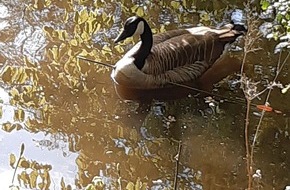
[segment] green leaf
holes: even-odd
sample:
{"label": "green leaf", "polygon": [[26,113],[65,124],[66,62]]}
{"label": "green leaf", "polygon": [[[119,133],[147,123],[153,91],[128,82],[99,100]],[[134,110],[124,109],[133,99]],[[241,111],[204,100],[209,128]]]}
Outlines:
{"label": "green leaf", "polygon": [[267,10],[270,5],[270,3],[268,1],[264,0],[261,2],[261,6],[262,10],[265,10],[263,11]]}

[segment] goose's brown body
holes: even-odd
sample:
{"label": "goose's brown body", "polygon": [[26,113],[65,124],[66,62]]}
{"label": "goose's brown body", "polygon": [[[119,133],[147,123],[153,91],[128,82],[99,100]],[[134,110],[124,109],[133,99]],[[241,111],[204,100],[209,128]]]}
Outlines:
{"label": "goose's brown body", "polygon": [[[206,71],[220,58],[225,49],[225,45],[234,41],[241,34],[240,31],[234,30],[232,25],[221,29],[212,29],[208,27],[198,27],[187,29],[174,30],[152,36],[151,30],[150,30],[152,42],[146,42],[145,38],[141,36],[142,40],[124,55],[124,57],[117,62],[111,76],[115,84],[116,90],[120,97],[124,99],[134,99],[152,94],[147,98],[163,99],[164,95],[168,96],[171,90],[178,88],[170,83],[186,84],[191,85],[197,81],[202,75]],[[138,56],[142,55],[142,48],[147,49],[149,44],[149,50],[145,59],[138,60]],[[146,22],[144,32],[148,31],[148,26]],[[138,68],[139,62],[142,62],[142,67]],[[178,90],[184,90],[179,87]]]}

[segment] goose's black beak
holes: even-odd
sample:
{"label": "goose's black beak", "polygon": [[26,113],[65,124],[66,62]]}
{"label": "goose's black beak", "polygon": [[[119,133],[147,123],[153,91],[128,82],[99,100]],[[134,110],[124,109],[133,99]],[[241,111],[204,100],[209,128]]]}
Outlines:
{"label": "goose's black beak", "polygon": [[117,43],[124,40],[130,36],[130,34],[129,36],[127,32],[123,30],[117,37],[114,41],[114,43]]}

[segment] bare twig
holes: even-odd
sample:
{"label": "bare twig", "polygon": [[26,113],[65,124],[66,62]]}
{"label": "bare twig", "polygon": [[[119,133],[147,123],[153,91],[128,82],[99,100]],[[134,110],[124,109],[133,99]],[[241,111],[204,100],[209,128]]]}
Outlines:
{"label": "bare twig", "polygon": [[[273,83],[275,83],[278,77],[290,56],[290,52],[288,52],[288,53],[282,64],[281,63],[281,58],[282,52],[281,50],[279,57],[279,59],[277,65],[277,69],[276,74],[272,82]],[[256,130],[253,141],[251,147],[251,154],[253,155],[254,151],[254,149],[260,129],[263,118],[264,118],[265,110],[263,110],[260,117]],[[265,100],[265,104],[267,104],[269,102],[271,91],[272,93],[272,88],[269,88],[269,90],[267,94],[267,96]],[[253,162],[253,156],[251,158],[251,165]]]}
{"label": "bare twig", "polygon": [[[252,15],[250,11],[247,15],[248,27],[248,31],[246,36],[245,37],[244,52],[241,69],[240,71],[241,73],[241,87],[243,91],[247,101],[247,109],[245,117],[244,135],[245,137],[246,159],[246,164],[248,180],[248,185],[247,189],[250,190],[252,189],[252,185],[253,165],[253,155],[250,148],[249,139],[249,126],[250,120],[249,118],[251,101],[254,97],[252,96],[257,97],[256,89],[256,84],[250,81],[246,76],[244,70],[247,59],[247,57],[249,53],[253,53],[259,49],[260,48],[256,47],[256,42],[260,39],[261,35],[258,30],[257,27],[257,22],[259,21],[252,19]],[[245,7],[250,7],[249,0]]]}
{"label": "bare twig", "polygon": [[[254,154],[254,150],[260,130],[262,121],[265,114],[265,110],[262,110],[260,118],[255,131],[254,138],[250,145],[249,138],[249,117],[251,101],[267,91],[268,91],[265,101],[265,105],[268,104],[273,87],[279,86],[276,81],[283,68],[288,60],[290,56],[290,52],[289,51],[282,64],[281,57],[281,51],[279,56],[279,60],[277,64],[277,69],[275,77],[272,81],[266,88],[259,92],[257,92],[257,83],[251,82],[246,76],[244,72],[244,67],[246,63],[247,57],[249,53],[254,53],[260,49],[259,47],[255,47],[256,45],[256,41],[260,40],[261,35],[258,31],[257,26],[258,26],[257,21],[252,19],[252,15],[250,11],[247,16],[248,24],[249,22],[248,32],[245,38],[244,53],[241,70],[241,87],[243,91],[247,101],[247,108],[245,122],[245,134],[246,158],[248,181],[248,185],[247,189],[250,190],[252,189],[253,174]],[[249,4],[245,5],[249,7]]]}
{"label": "bare twig", "polygon": [[249,121],[250,108],[251,100],[249,99],[247,99],[247,108],[245,124],[245,135],[246,151],[246,159],[247,165],[248,181],[248,188],[249,190],[251,189],[252,181],[252,163],[251,161],[252,155],[250,151],[249,142],[249,125],[250,119]]}

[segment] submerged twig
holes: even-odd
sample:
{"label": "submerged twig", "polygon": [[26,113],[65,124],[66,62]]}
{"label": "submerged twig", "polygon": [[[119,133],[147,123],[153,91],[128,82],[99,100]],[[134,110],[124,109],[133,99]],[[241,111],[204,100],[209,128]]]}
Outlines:
{"label": "submerged twig", "polygon": [[16,173],[16,171],[18,167],[22,156],[24,152],[24,147],[25,149],[24,143],[22,143],[21,148],[21,149],[18,160],[16,166],[14,170],[14,172],[12,180],[12,185],[13,185]]}
{"label": "submerged twig", "polygon": [[106,63],[101,62],[89,59],[81,56],[77,56],[78,59],[79,57],[79,59],[94,63],[102,65],[113,69],[115,68],[115,65],[113,65]]}
{"label": "submerged twig", "polygon": [[179,170],[180,154],[181,155],[182,144],[179,140],[178,145],[179,145],[178,148],[178,152],[176,156],[175,157],[176,162],[175,171],[174,186],[174,190],[177,190],[178,172]]}

